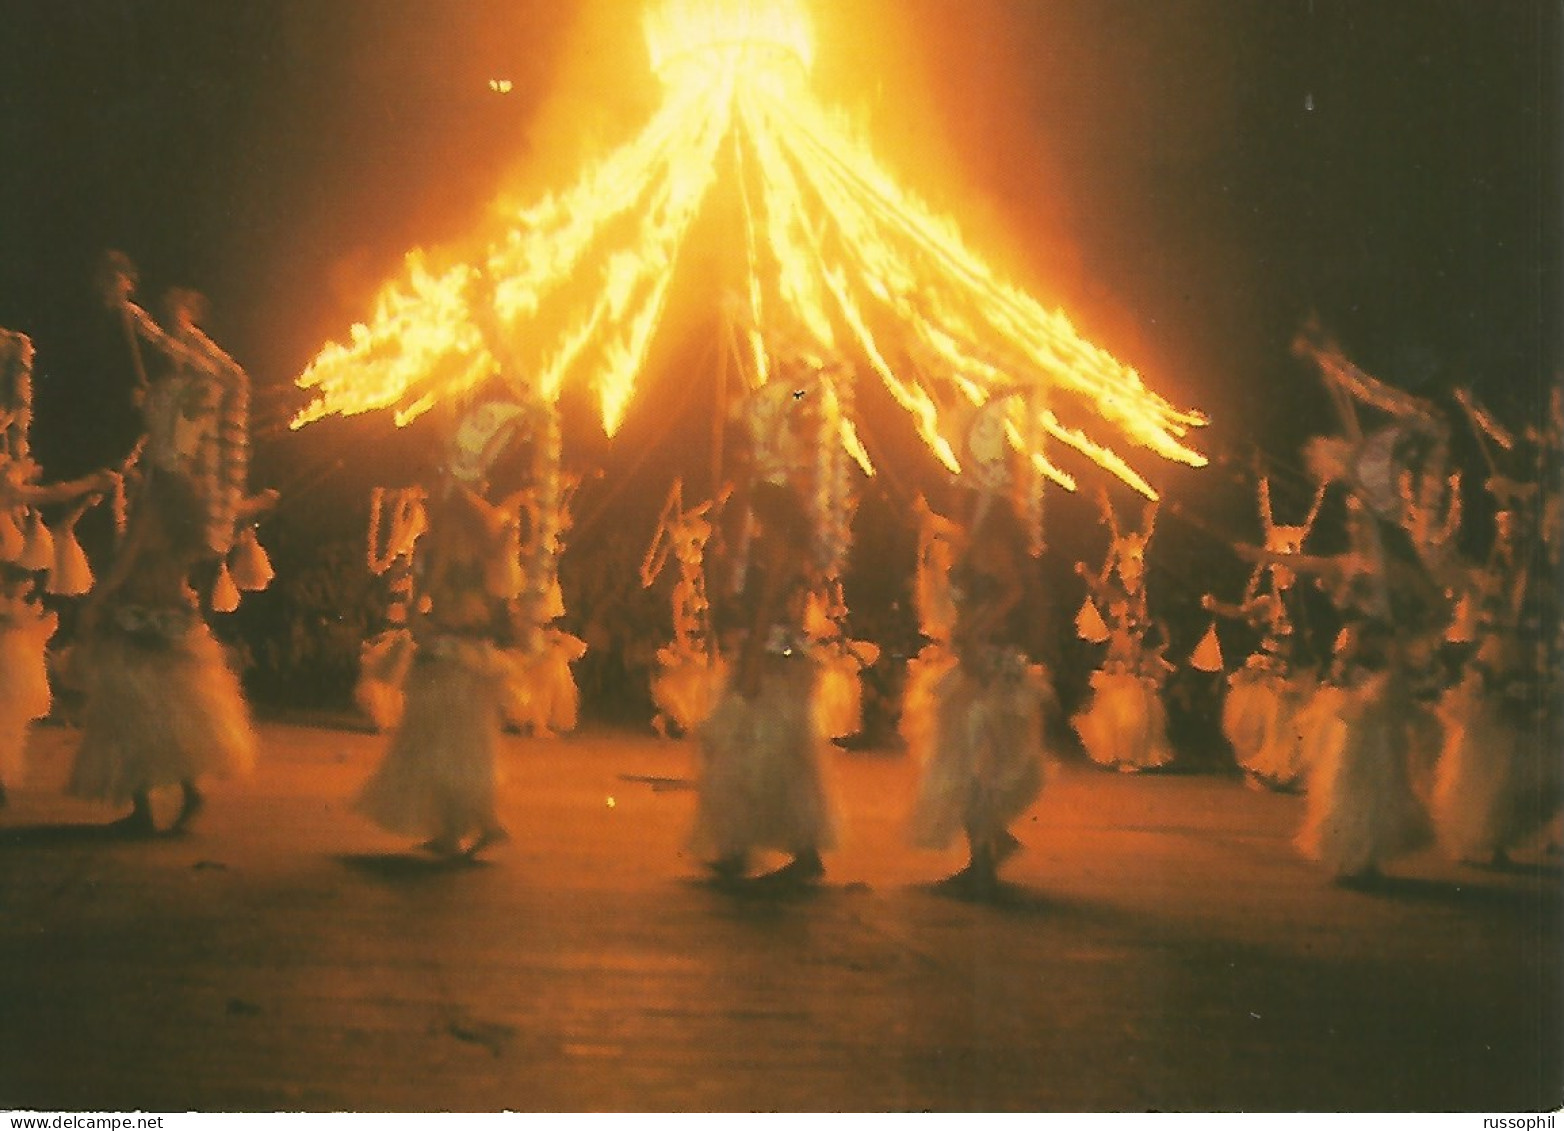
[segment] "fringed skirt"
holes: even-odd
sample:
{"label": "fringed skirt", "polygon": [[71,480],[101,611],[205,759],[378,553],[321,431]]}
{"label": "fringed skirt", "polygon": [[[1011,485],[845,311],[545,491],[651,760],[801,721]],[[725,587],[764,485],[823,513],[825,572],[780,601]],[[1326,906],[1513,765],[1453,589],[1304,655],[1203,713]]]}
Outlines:
{"label": "fringed skirt", "polygon": [[30,722],[47,716],[52,705],[46,658],[47,643],[56,628],[56,615],[23,603],[9,616],[0,613],[0,785],[15,785],[22,779],[25,763],[25,746]]}
{"label": "fringed skirt", "polygon": [[1045,781],[1045,754],[1042,740],[1043,712],[1052,695],[1046,672],[1018,655],[1007,655],[977,674],[964,664],[947,666],[938,671],[929,690],[907,697],[904,708],[904,731],[922,769],[910,827],[910,839],[916,847],[942,849],[964,834],[983,840],[1001,833],[1038,798]]}
{"label": "fringed skirt", "polygon": [[389,731],[399,723],[404,709],[404,687],[411,665],[415,648],[411,633],[406,627],[388,630],[365,642],[360,649],[360,675],[354,689],[355,703],[371,721],[377,731]]}
{"label": "fringed skirt", "polygon": [[355,808],[385,830],[410,837],[454,838],[495,830],[496,756],[501,737],[501,704],[511,666],[501,651],[483,642],[442,639],[419,648],[407,675],[404,713],[379,767],[360,791]]}
{"label": "fringed skirt", "polygon": [[535,736],[546,737],[573,731],[578,724],[579,706],[579,691],[570,665],[585,654],[586,646],[579,638],[564,632],[552,632],[543,640],[539,651],[531,655],[517,651],[510,654],[512,673],[506,701],[506,715],[510,722],[528,728]]}
{"label": "fringed skirt", "polygon": [[690,652],[676,652],[671,646],[659,650],[657,657],[659,666],[651,681],[651,697],[660,714],[675,724],[683,734],[692,734],[708,718],[715,704],[725,677],[725,666],[721,658]]}
{"label": "fringed skirt", "polygon": [[1259,781],[1276,790],[1293,790],[1303,787],[1306,765],[1298,716],[1313,691],[1313,680],[1301,677],[1283,678],[1273,673],[1244,669],[1231,676],[1222,712],[1222,730],[1233,749],[1237,764]]}
{"label": "fringed skirt", "polygon": [[139,793],[197,779],[205,775],[238,776],[253,770],[257,741],[238,680],[208,627],[198,619],[173,617],[161,628],[143,627],[129,632],[118,626],[89,635],[73,649],[74,672],[84,694],[83,731],[68,784],[68,793],[79,798],[123,804]]}
{"label": "fringed skirt", "polygon": [[1415,705],[1403,697],[1386,694],[1390,676],[1380,673],[1352,690],[1331,686],[1322,687],[1305,710],[1304,745],[1311,759],[1305,822],[1294,843],[1306,857],[1325,863],[1341,876],[1355,875],[1429,843],[1432,833],[1427,815],[1412,786],[1409,770],[1409,752]]}
{"label": "fringed skirt", "polygon": [[817,727],[822,735],[830,739],[845,738],[859,733],[863,727],[861,664],[843,650],[827,648],[814,661],[819,668],[816,695]]}
{"label": "fringed skirt", "polygon": [[768,656],[761,689],[753,699],[743,697],[728,681],[713,712],[699,730],[699,792],[692,850],[713,858],[731,857],[753,850],[773,850],[792,854],[835,847],[836,828],[825,776],[825,739],[817,730],[814,703],[816,668],[804,656]]}
{"label": "fringed skirt", "polygon": [[941,643],[927,643],[907,664],[898,729],[900,735],[910,752],[933,749],[936,717],[935,692],[945,674],[953,669],[957,662],[955,653]]}
{"label": "fringed skirt", "polygon": [[1092,760],[1100,765],[1130,771],[1153,768],[1172,762],[1174,755],[1166,733],[1166,715],[1157,684],[1152,680],[1133,673],[1099,670],[1091,676],[1092,694],[1088,706],[1072,718],[1072,724]]}
{"label": "fringed skirt", "polygon": [[1470,672],[1463,681],[1444,695],[1439,712],[1444,724],[1444,742],[1436,769],[1431,810],[1440,849],[1456,860],[1483,862],[1520,845],[1540,832],[1553,815],[1554,807],[1547,795],[1543,760],[1558,760],[1557,748],[1546,749],[1509,714],[1500,698],[1484,691],[1482,677]]}

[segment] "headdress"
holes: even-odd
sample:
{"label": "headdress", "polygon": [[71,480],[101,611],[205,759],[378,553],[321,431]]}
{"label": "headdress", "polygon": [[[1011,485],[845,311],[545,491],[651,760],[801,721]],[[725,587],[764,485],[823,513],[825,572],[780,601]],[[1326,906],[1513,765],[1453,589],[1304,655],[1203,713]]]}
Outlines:
{"label": "headdress", "polygon": [[514,402],[491,400],[480,404],[468,411],[458,424],[450,440],[447,453],[447,468],[454,478],[469,485],[482,479],[515,437],[524,408]]}
{"label": "headdress", "polygon": [[807,464],[811,454],[804,431],[798,427],[799,418],[809,409],[805,404],[809,391],[779,373],[748,397],[743,409],[746,428],[749,434],[755,479],[786,487]]}

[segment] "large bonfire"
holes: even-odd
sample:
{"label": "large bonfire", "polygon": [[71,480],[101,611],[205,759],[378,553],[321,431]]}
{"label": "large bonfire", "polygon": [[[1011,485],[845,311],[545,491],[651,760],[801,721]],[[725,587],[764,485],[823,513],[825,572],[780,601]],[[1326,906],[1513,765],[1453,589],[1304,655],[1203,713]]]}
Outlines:
{"label": "large bonfire", "polygon": [[384,286],[369,320],[353,326],[348,342],[325,345],[298,380],[315,397],[292,421],[296,428],[329,415],[391,410],[398,426],[499,374],[541,404],[554,404],[567,382],[591,382],[609,435],[619,427],[666,312],[681,250],[721,183],[737,202],[744,270],[740,295],[711,296],[728,307],[746,380],[759,387],[782,362],[802,356],[823,373],[842,404],[837,431],[844,449],[871,474],[852,409],[852,377],[873,372],[943,465],[960,470],[949,419],[999,396],[1007,401],[1005,433],[1038,475],[1073,490],[1075,479],[1048,454],[1057,445],[1072,450],[1151,498],[1156,491],[1113,447],[1126,443],[1196,467],[1205,462],[1183,439],[1204,417],[1175,407],[1145,387],[1136,371],[1078,335],[1067,319],[1000,278],[963,242],[954,225],[902,188],[847,126],[808,93],[812,28],[801,0],[660,0],[645,15],[646,40],[664,94],[660,107],[639,135],[584,170],[574,185],[500,221],[474,244],[482,250],[439,268],[421,250],[409,253],[403,275]]}

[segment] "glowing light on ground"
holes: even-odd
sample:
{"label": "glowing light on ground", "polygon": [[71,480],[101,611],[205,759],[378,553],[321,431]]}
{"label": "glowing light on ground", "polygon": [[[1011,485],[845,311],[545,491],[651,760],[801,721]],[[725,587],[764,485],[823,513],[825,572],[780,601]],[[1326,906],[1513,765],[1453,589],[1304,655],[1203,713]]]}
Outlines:
{"label": "glowing light on ground", "polygon": [[[549,404],[569,381],[588,381],[595,388],[605,429],[612,435],[621,423],[669,301],[679,255],[720,180],[731,184],[741,205],[743,283],[738,293],[721,297],[745,347],[747,379],[756,384],[788,357],[840,362],[831,371],[874,373],[943,464],[958,469],[959,419],[995,394],[1020,393],[1007,434],[1040,473],[1068,488],[1075,482],[1043,452],[1047,440],[1061,443],[1148,496],[1154,490],[1109,444],[1127,442],[1166,459],[1200,467],[1205,459],[1183,440],[1205,417],[1174,406],[1147,388],[1136,371],[1078,335],[1068,320],[1000,278],[963,242],[954,224],[902,188],[850,129],[809,94],[810,24],[799,0],[665,0],[646,15],[646,37],[665,100],[639,135],[584,170],[574,185],[503,221],[482,240],[483,255],[437,272],[414,252],[403,276],[384,287],[371,318],[352,328],[348,343],[323,347],[297,382],[317,395],[294,421],[295,428],[328,415],[391,409],[399,424],[497,374]],[[866,469],[857,422],[841,429],[844,444]]]}

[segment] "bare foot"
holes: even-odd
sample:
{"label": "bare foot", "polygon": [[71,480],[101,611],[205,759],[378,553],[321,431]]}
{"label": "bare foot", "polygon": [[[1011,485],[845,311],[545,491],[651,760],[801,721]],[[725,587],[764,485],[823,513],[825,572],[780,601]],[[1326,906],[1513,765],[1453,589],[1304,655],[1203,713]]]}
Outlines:
{"label": "bare foot", "polygon": [[811,850],[795,855],[789,863],[761,877],[756,881],[772,884],[808,884],[819,880],[824,874],[824,866],[818,852]]}
{"label": "bare foot", "polygon": [[129,838],[151,837],[157,835],[157,829],[150,810],[137,806],[130,815],[110,823],[105,827],[110,835]]}
{"label": "bare foot", "polygon": [[424,842],[418,846],[421,850],[442,858],[454,858],[462,855],[462,848],[459,841],[454,837],[446,835],[442,835]]}
{"label": "bare foot", "polygon": [[1022,842],[1007,830],[1003,830],[996,836],[993,852],[996,867],[1015,854],[1023,847]]}
{"label": "bare foot", "polygon": [[171,831],[183,831],[205,807],[205,798],[193,784],[188,782],[183,784],[183,797],[181,807],[171,826]]}
{"label": "bare foot", "polygon": [[744,853],[735,853],[717,859],[708,863],[707,867],[714,879],[720,882],[733,882],[744,878],[748,869],[748,862]]}
{"label": "bare foot", "polygon": [[507,843],[510,839],[508,832],[501,827],[496,825],[482,831],[465,851],[465,855],[469,858],[474,858],[483,850],[492,846]]}

